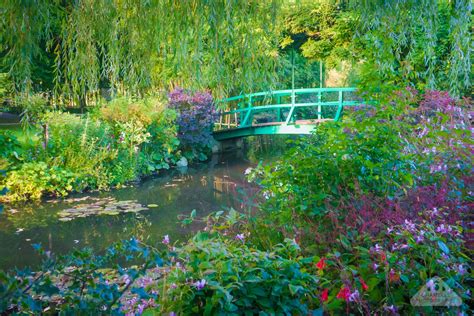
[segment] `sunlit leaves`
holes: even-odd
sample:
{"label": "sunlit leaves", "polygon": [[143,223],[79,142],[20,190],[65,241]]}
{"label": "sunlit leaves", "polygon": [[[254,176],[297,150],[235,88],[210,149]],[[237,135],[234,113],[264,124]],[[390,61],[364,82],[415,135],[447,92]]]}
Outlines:
{"label": "sunlit leaves", "polygon": [[57,95],[73,97],[78,103],[86,94],[96,98],[101,89],[111,89],[114,94],[141,94],[148,91],[179,85],[194,88],[210,88],[218,95],[234,90],[240,92],[267,86],[272,80],[276,60],[275,49],[276,45],[275,16],[278,1],[226,1],[220,0],[202,1],[194,0],[178,1],[174,0],[134,1],[98,1],[84,0],[67,3],[32,1],[29,6],[4,0],[9,3],[2,11],[2,26],[7,32],[1,39],[1,50],[7,53],[10,73],[21,87],[27,86],[32,74],[32,57],[46,53],[44,41],[55,55],[54,78]]}

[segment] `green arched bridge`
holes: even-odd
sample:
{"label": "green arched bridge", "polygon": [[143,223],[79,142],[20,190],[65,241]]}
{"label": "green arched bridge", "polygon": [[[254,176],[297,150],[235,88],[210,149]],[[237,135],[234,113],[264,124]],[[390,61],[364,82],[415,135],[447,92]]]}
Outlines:
{"label": "green arched bridge", "polygon": [[289,134],[310,134],[317,124],[330,120],[338,121],[342,114],[344,107],[353,106],[360,104],[355,95],[356,88],[308,88],[306,89],[295,89],[261,92],[236,96],[218,101],[217,105],[219,113],[219,118],[215,125],[213,135],[216,140],[223,140],[254,135]]}

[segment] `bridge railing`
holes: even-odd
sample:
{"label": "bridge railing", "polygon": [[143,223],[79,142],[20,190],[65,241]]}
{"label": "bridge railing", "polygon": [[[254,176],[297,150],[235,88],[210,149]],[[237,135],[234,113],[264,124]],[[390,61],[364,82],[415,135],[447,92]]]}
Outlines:
{"label": "bridge railing", "polygon": [[292,89],[260,92],[232,97],[218,101],[217,106],[220,114],[219,120],[215,125],[215,131],[226,129],[250,127],[254,125],[277,124],[293,124],[300,120],[319,121],[332,119],[336,121],[340,119],[344,106],[354,106],[360,104],[355,94],[356,88],[309,88],[305,89]]}

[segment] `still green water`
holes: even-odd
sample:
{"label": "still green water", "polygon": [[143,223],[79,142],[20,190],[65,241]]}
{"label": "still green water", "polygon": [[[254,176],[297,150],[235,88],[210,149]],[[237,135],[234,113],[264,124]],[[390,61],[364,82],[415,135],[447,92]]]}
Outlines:
{"label": "still green water", "polygon": [[[151,243],[160,242],[164,235],[169,235],[172,241],[183,240],[202,226],[198,223],[183,227],[177,217],[182,214],[189,215],[195,209],[199,218],[212,212],[233,208],[237,210],[247,210],[252,200],[257,197],[258,189],[247,182],[244,173],[247,168],[255,165],[241,152],[233,152],[225,155],[215,156],[208,163],[190,167],[185,170],[172,170],[158,177],[149,179],[130,187],[99,193],[76,194],[65,200],[52,200],[34,204],[6,205],[4,212],[0,216],[0,269],[21,268],[27,266],[35,267],[42,261],[33,249],[32,244],[41,243],[44,249],[55,254],[64,254],[76,248],[91,247],[99,251],[108,247],[111,243],[134,236]],[[105,215],[101,212],[84,217],[65,218],[60,216],[62,211],[93,208],[97,209],[115,207],[109,214],[115,214],[121,203],[143,206],[149,209],[136,212],[126,212],[115,215]]]}

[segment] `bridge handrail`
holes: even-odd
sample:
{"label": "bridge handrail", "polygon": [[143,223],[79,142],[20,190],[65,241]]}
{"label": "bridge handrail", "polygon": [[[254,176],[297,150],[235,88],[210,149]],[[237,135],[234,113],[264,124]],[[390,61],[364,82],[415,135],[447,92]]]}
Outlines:
{"label": "bridge handrail", "polygon": [[[283,121],[285,125],[291,124],[296,108],[317,106],[317,117],[320,121],[323,117],[322,107],[329,106],[337,106],[334,121],[339,121],[344,106],[354,106],[361,103],[353,99],[347,100],[344,96],[344,92],[354,92],[358,89],[350,87],[344,87],[342,88],[312,88],[273,90],[240,95],[220,100],[216,102],[216,106],[220,113],[220,122],[214,125],[220,130],[224,126],[236,128],[248,127],[252,125],[252,119],[254,114],[263,112],[269,110],[277,110],[277,122],[282,122],[282,109],[290,108],[288,113]],[[300,100],[303,102],[297,102],[297,95],[314,94],[317,96],[317,101],[311,102],[307,102],[313,100]],[[337,100],[333,101],[323,101],[323,93],[337,92],[338,96]],[[281,97],[286,97],[291,96],[291,103],[282,103]],[[270,100],[269,104],[259,104],[255,105],[255,102],[266,101],[267,96]],[[231,101],[239,101],[234,105],[229,104]],[[232,118],[228,115],[234,115],[234,123],[231,123]],[[227,123],[221,121],[226,116]],[[272,99],[277,96],[276,104]],[[219,106],[223,104],[228,104],[227,107]],[[258,97],[264,97],[263,99]]]}
{"label": "bridge handrail", "polygon": [[230,102],[238,100],[245,99],[262,96],[290,96],[294,93],[296,95],[316,93],[331,92],[354,92],[358,89],[351,87],[335,88],[332,87],[328,88],[305,88],[297,89],[271,90],[259,92],[248,94],[244,94],[228,98],[223,99],[216,102],[217,104]]}
{"label": "bridge handrail", "polygon": [[[273,109],[284,108],[298,107],[319,106],[335,106],[339,105],[339,101],[328,101],[324,102],[299,103],[291,104],[293,103],[288,103],[272,105],[264,105],[253,107],[252,108],[253,111],[257,111]],[[225,115],[243,112],[249,111],[248,107],[245,108],[241,108],[220,113],[221,115]],[[355,106],[360,103],[356,101],[344,101],[344,105],[349,106]]]}

